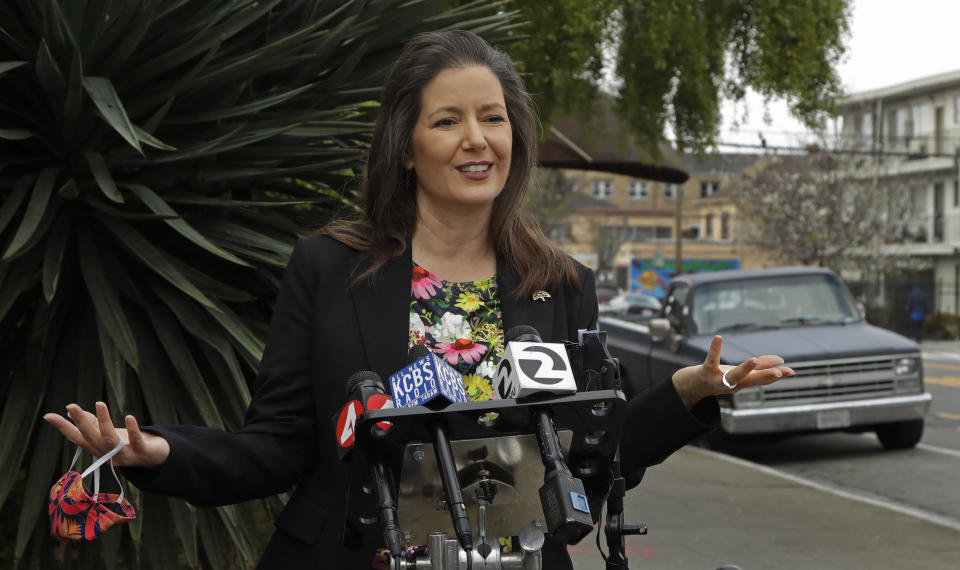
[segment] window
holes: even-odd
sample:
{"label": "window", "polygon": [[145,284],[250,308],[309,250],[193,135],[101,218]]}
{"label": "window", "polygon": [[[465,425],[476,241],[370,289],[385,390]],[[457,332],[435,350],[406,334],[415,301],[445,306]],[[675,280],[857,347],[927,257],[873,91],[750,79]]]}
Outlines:
{"label": "window", "polygon": [[635,226],[631,229],[633,229],[632,241],[646,241],[650,240],[654,238],[654,227],[650,226]]}
{"label": "window", "polygon": [[721,216],[721,234],[720,239],[725,240],[730,240],[730,233],[729,214],[724,212]]}
{"label": "window", "polygon": [[726,329],[735,328],[750,330],[745,325],[787,327],[799,327],[830,323],[840,324],[857,322],[861,318],[853,300],[839,281],[830,276],[813,274],[763,278],[705,284],[695,290],[693,299],[684,306],[692,308],[691,318],[698,334],[711,335]]}
{"label": "window", "polygon": [[719,187],[719,182],[715,181],[711,181],[709,182],[702,182],[700,185],[700,197],[705,198],[711,196]]}
{"label": "window", "polygon": [[565,243],[570,241],[571,237],[571,228],[570,224],[559,224],[549,229],[549,239],[555,243]]}
{"label": "window", "polygon": [[960,95],[954,95],[954,123],[960,123]]}
{"label": "window", "polygon": [[707,214],[705,218],[705,228],[704,237],[708,239],[712,237],[713,233],[713,214]]}
{"label": "window", "polygon": [[953,186],[953,197],[954,207],[960,206],[960,180],[955,180]]}
{"label": "window", "polygon": [[701,227],[698,225],[689,225],[683,231],[682,237],[686,239],[700,239],[701,235]]}
{"label": "window", "polygon": [[860,131],[861,137],[861,141],[864,146],[869,146],[872,144],[873,134],[873,115],[868,112],[861,115],[861,127]]}
{"label": "window", "polygon": [[655,239],[672,239],[672,232],[673,228],[670,226],[657,226],[655,229]]}
{"label": "window", "polygon": [[653,227],[647,226],[626,226],[622,228],[621,237],[623,241],[634,242],[646,241],[652,239],[654,235],[654,231]]}
{"label": "window", "polygon": [[894,119],[891,123],[892,132],[891,143],[895,145],[901,145],[905,143],[910,133],[908,131],[908,122],[907,109],[901,108],[893,112],[894,116]]}
{"label": "window", "polygon": [[608,179],[592,180],[593,197],[602,200],[608,200],[612,198],[613,190],[613,181]]}
{"label": "window", "polygon": [[673,200],[676,198],[676,194],[677,188],[676,184],[670,183],[664,183],[664,198],[667,200]]}
{"label": "window", "polygon": [[647,181],[635,180],[629,181],[628,190],[628,196],[630,200],[647,200],[649,197],[649,185]]}
{"label": "window", "polygon": [[937,243],[943,242],[944,236],[944,221],[945,185],[941,182],[934,184],[933,190],[934,194],[933,241]]}
{"label": "window", "polygon": [[912,136],[929,136],[932,132],[932,116],[931,103],[924,103],[914,104],[911,108],[912,132]]}
{"label": "window", "polygon": [[895,146],[897,142],[898,131],[897,126],[897,111],[889,111],[887,119],[887,141],[890,146]]}

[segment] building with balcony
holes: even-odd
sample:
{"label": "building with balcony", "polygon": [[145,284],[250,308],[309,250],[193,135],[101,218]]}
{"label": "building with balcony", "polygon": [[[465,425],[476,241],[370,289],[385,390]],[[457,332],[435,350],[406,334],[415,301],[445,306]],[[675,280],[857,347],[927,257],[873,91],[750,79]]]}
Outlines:
{"label": "building with balcony", "polygon": [[896,276],[876,276],[878,280],[901,281],[897,288],[881,287],[877,289],[885,304],[899,306],[909,281],[920,284],[925,290],[934,312],[960,314],[960,180],[958,174],[960,151],[960,70],[877,89],[852,94],[843,102],[841,139],[843,148],[863,157],[864,172],[889,184],[899,185],[910,201],[907,211],[899,215],[900,239],[883,247],[884,254],[909,257],[922,263],[926,267],[922,271]]}

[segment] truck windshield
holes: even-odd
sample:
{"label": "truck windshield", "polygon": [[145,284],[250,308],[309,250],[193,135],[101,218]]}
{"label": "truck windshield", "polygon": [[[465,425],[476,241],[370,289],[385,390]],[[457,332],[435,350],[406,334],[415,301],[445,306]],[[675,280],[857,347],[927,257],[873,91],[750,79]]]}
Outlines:
{"label": "truck windshield", "polygon": [[698,334],[714,334],[719,332],[737,330],[741,331],[828,324],[844,324],[859,321],[861,317],[857,308],[845,287],[831,276],[816,274],[812,275],[794,275],[707,284],[695,289],[689,303],[695,328]]}

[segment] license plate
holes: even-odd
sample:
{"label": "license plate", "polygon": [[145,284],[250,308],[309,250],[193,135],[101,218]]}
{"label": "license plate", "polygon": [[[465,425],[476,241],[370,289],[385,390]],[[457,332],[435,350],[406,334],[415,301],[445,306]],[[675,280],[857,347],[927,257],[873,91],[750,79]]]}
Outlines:
{"label": "license plate", "polygon": [[823,430],[849,427],[851,424],[850,410],[830,410],[818,412],[816,419],[817,429]]}

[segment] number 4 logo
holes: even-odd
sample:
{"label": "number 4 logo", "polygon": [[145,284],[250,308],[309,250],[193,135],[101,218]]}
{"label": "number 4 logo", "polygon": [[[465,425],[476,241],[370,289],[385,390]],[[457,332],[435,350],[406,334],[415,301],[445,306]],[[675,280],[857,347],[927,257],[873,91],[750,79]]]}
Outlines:
{"label": "number 4 logo", "polygon": [[336,432],[339,445],[344,448],[353,447],[355,436],[355,426],[357,418],[363,413],[363,408],[358,400],[352,400],[345,405],[340,414],[338,419]]}

